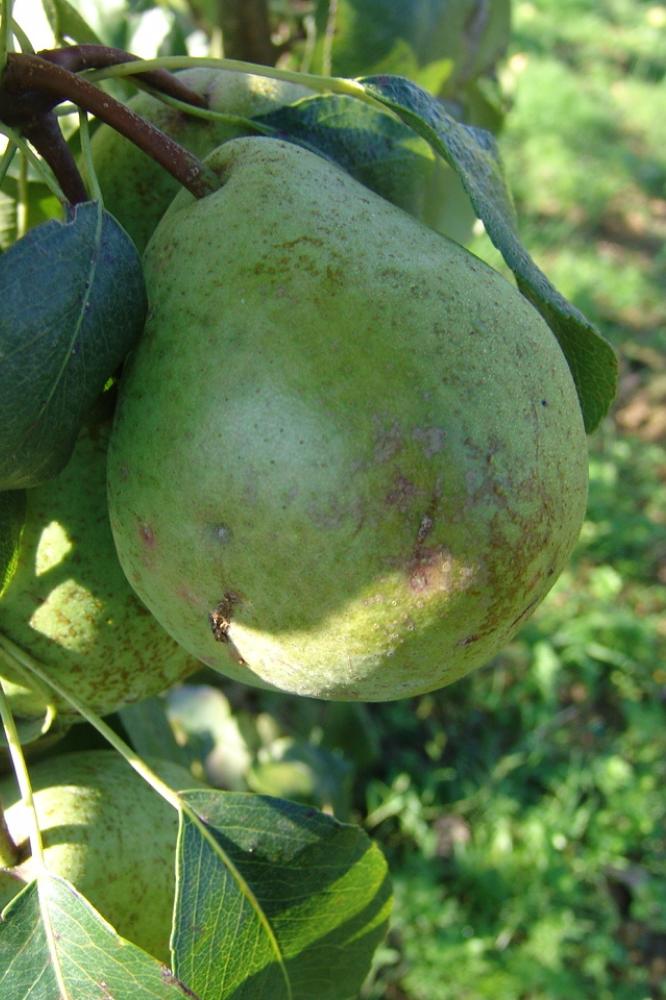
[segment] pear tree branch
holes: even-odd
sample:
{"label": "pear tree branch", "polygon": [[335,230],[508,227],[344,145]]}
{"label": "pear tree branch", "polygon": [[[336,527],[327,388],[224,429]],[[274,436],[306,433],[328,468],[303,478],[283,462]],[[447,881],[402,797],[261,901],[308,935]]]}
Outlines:
{"label": "pear tree branch", "polygon": [[0,120],[23,131],[64,100],[69,100],[83,110],[93,114],[130,140],[165,169],[197,198],[203,197],[219,186],[218,180],[195,156],[126,106],[76,74],[42,57],[20,53],[10,53],[0,87]]}
{"label": "pear tree branch", "polygon": [[225,57],[242,60],[273,66],[280,51],[271,38],[270,20],[267,0],[218,0],[218,18],[222,32]]}
{"label": "pear tree branch", "polygon": [[89,198],[74,157],[61,131],[59,123],[52,111],[36,118],[22,127],[22,133],[53,171],[67,200],[72,204],[84,202]]}
{"label": "pear tree branch", "polygon": [[[79,44],[57,49],[38,51],[38,56],[73,73],[94,69],[102,69],[112,66],[137,61],[139,58],[119,48],[93,44]],[[207,108],[205,99],[187,86],[177,77],[165,70],[154,70],[136,74],[136,79],[165,95],[202,108]]]}

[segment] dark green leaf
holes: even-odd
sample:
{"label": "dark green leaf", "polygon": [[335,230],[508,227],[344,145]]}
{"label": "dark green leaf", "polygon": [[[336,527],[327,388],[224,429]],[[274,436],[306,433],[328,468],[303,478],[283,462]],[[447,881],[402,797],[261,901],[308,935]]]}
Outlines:
{"label": "dark green leaf", "polygon": [[422,204],[436,161],[430,145],[415,135],[413,130],[393,116],[350,97],[339,95],[315,96],[256,119],[277,130],[280,136],[309,148],[332,159],[358,180],[377,193],[415,215],[421,215]]}
{"label": "dark green leaf", "polygon": [[488,234],[514,273],[520,290],[544,316],[557,338],[571,370],[578,394],[586,430],[592,432],[607,412],[615,396],[617,381],[617,360],[612,348],[583,314],[556,290],[532,260],[522,244],[517,232],[514,210],[506,184],[495,140],[489,133],[462,124],[449,115],[438,101],[411,81],[396,77],[374,77],[360,80],[369,94],[394,111],[420,135],[426,139],[457,171]]}
{"label": "dark green leaf", "polygon": [[196,999],[195,994],[183,987],[161,963],[118,935],[74,888],[70,883],[56,876],[45,875],[30,885],[8,905],[0,922],[0,996],[9,1000],[173,1000],[185,997]]}
{"label": "dark green leaf", "polygon": [[390,890],[385,859],[361,829],[346,825],[312,809],[278,799],[233,793],[189,791],[182,795],[205,824],[205,833],[184,814],[179,839],[179,886],[175,920],[175,971],[204,1000],[352,1000],[357,997],[375,949],[385,933],[390,905]]}
{"label": "dark green leaf", "polygon": [[100,44],[100,39],[77,10],[66,0],[42,0],[43,7],[51,28],[55,36],[59,41],[70,40],[77,43],[87,43]]}
{"label": "dark green leaf", "polygon": [[25,521],[26,511],[26,495],[24,490],[0,492],[0,598],[4,593],[9,585],[17,567],[21,535]]}
{"label": "dark green leaf", "polygon": [[255,119],[275,130],[280,137],[304,146],[332,159],[367,187],[436,230],[459,242],[468,240],[476,217],[458,176],[427,142],[392,114],[345,95],[326,95],[305,99]]}
{"label": "dark green leaf", "polygon": [[34,486],[56,475],[67,462],[82,422],[106,383],[142,330],[147,306],[141,261],[132,241],[111,215],[91,202],[75,207],[71,220],[64,224],[53,220],[34,228],[0,257],[0,396],[0,490]]}

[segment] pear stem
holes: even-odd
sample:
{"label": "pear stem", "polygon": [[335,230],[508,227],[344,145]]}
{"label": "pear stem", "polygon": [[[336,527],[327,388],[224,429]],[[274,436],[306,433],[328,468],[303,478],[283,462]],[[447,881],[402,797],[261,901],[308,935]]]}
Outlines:
{"label": "pear stem", "polygon": [[110,66],[106,69],[93,71],[90,75],[91,80],[123,77],[160,69],[176,70],[186,68],[205,67],[251,74],[301,85],[320,93],[337,93],[348,94],[375,105],[381,103],[365,92],[363,86],[352,79],[299,72],[240,60],[205,56],[201,57],[179,56],[164,56],[153,59],[139,60],[136,64],[132,63],[123,65]]}
{"label": "pear stem", "polygon": [[16,153],[20,152],[34,169],[37,175],[62,204],[66,201],[64,195],[50,169],[43,160],[36,155],[22,136],[16,131],[0,121],[0,134],[6,137],[9,141],[0,166],[0,185],[4,179]]}
{"label": "pear stem", "polygon": [[0,77],[2,74],[6,64],[7,56],[12,44],[12,26],[13,22],[12,13],[13,0],[1,0],[0,7]]}
{"label": "pear stem", "polygon": [[20,861],[20,852],[12,837],[7,825],[1,800],[0,802],[0,869],[14,867]]}
{"label": "pear stem", "polygon": [[197,198],[206,196],[219,186],[219,179],[202,164],[200,160],[154,126],[132,111],[126,106],[76,74],[41,57],[10,52],[0,91],[0,119],[22,128],[38,115],[50,111],[63,100],[70,100],[81,109],[93,114],[130,140],[171,174]]}
{"label": "pear stem", "polygon": [[28,770],[15,722],[6,696],[2,678],[0,678],[0,716],[4,730],[7,743],[23,803],[30,813],[30,825],[29,836],[32,856],[42,869],[44,866],[44,858],[43,847],[38,818],[35,807]]}
{"label": "pear stem", "polygon": [[103,203],[103,196],[95,170],[94,166],[87,113],[84,111],[79,111],[79,129],[81,145],[81,152],[88,188],[90,191],[93,199]]}
{"label": "pear stem", "polygon": [[58,182],[66,199],[73,205],[89,200],[87,192],[73,155],[61,131],[57,117],[50,111],[22,127],[22,134],[50,167]]}

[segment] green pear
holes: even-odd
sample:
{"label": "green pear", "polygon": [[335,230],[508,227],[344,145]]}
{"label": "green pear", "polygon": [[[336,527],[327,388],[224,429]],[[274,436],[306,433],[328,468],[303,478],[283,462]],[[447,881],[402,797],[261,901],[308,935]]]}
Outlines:
{"label": "green pear", "polygon": [[[93,160],[106,207],[119,221],[142,252],[159,220],[180,187],[174,178],[131,142],[108,126],[102,124],[94,135],[92,143]],[[194,68],[175,75],[197,94],[206,98],[210,110],[246,118],[262,114],[313,93],[305,87],[246,73],[218,69]],[[199,157],[205,155],[228,139],[247,134],[247,129],[235,122],[206,119],[178,110],[147,94],[141,93],[129,100],[128,106]]]}
{"label": "green pear", "polygon": [[550,590],[575,544],[584,515],[587,487],[587,443],[574,383],[557,340],[535,309],[512,285],[473,255],[393,206],[314,153],[270,138],[245,138],[228,142],[206,161],[222,181],[218,190],[198,201],[183,192],[162,220],[144,256],[151,317],[123,377],[109,451],[109,510],[119,558],[131,584],[162,625],[195,657],[235,679],[326,699],[375,701],[406,697],[442,687],[492,659]]}
{"label": "green pear", "polygon": [[[108,422],[84,429],[69,464],[58,477],[43,486],[28,491],[27,515],[16,573],[0,602],[0,632],[41,664],[51,676],[75,694],[94,711],[101,715],[164,690],[199,665],[167,634],[143,606],[127,582],[116,557],[106,509],[106,453],[110,427]],[[0,671],[15,715],[23,720],[40,719],[52,703],[62,725],[82,720],[67,703],[19,670],[15,658],[0,646]]]}
{"label": "green pear", "polygon": [[[175,852],[179,815],[113,750],[99,750],[59,755],[30,767],[30,776],[44,847],[45,864],[50,873],[67,878],[115,928],[119,934],[165,962],[169,962],[169,945],[175,889]],[[35,874],[29,846],[30,815],[23,805],[12,778],[0,783],[0,795],[9,832],[22,857],[16,868],[0,870],[0,911]],[[196,787],[199,783],[183,768],[170,762],[150,760],[151,767],[175,790]]]}

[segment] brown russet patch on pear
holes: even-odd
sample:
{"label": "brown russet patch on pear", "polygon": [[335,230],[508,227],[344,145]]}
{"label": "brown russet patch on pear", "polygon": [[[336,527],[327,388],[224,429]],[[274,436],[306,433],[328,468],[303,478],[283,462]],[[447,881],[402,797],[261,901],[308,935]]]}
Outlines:
{"label": "brown russet patch on pear", "polygon": [[395,508],[402,513],[408,512],[414,499],[419,495],[419,488],[407,477],[400,473],[396,473],[390,490],[385,497],[385,502],[387,506]]}
{"label": "brown russet patch on pear", "polygon": [[419,592],[439,590],[444,591],[449,590],[453,577],[453,559],[448,549],[443,546],[424,547],[420,546],[407,566],[409,585],[412,590]]}

